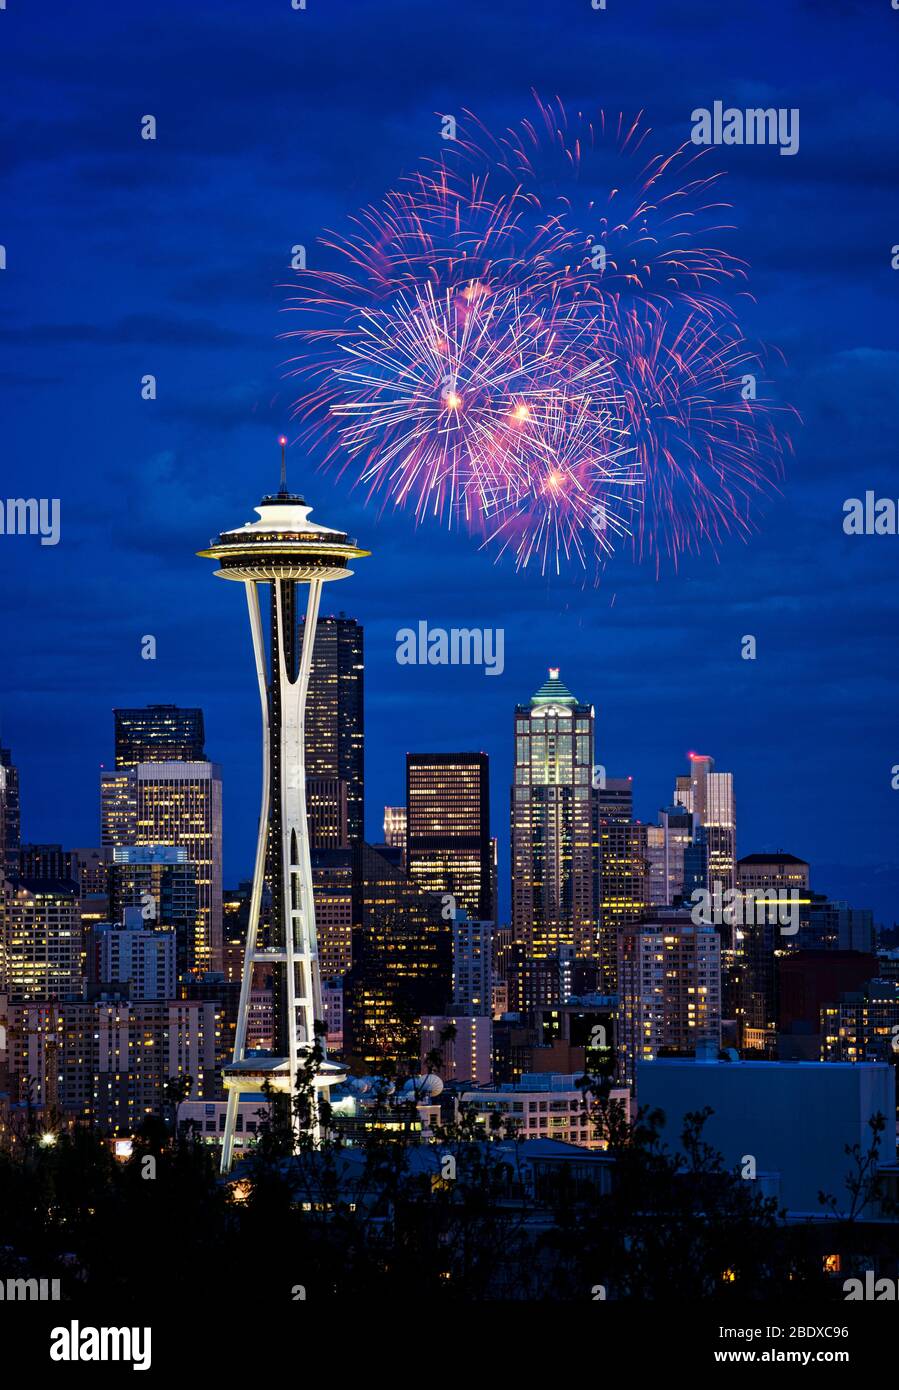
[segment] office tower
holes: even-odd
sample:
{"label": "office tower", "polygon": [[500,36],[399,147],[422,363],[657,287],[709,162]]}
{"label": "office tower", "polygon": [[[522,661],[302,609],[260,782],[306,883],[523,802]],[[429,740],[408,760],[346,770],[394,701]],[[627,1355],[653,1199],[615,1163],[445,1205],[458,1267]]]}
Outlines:
{"label": "office tower", "polygon": [[8,775],[6,770],[0,763],[0,875],[5,875],[8,870],[6,858],[7,814],[8,784]]}
{"label": "office tower", "polygon": [[106,922],[95,924],[91,929],[88,940],[88,979],[93,985],[105,986],[135,1002],[174,999],[176,991],[176,967],[175,934],[171,929],[160,928],[145,920],[139,907],[125,908],[121,923]]}
{"label": "office tower", "polygon": [[[692,813],[682,806],[672,805],[659,811],[659,823],[664,835],[664,905],[673,905],[685,895],[685,857],[694,845],[694,819]],[[695,873],[697,865],[691,865],[691,871]],[[701,886],[706,886],[704,878]]]}
{"label": "office tower", "polygon": [[594,713],[592,706],[580,704],[559,678],[558,668],[551,668],[548,680],[527,703],[515,708],[515,768],[511,807],[512,859],[512,923],[514,936],[531,958],[545,957],[570,944],[579,957],[592,957],[596,953],[597,863],[593,807]]}
{"label": "office tower", "polygon": [[779,850],[773,853],[754,853],[740,858],[737,863],[737,885],[744,893],[772,888],[790,890],[807,890],[809,886],[809,863]]}
{"label": "office tower", "polygon": [[174,930],[176,945],[176,970],[179,977],[198,968],[198,944],[202,942],[203,920],[201,916],[197,883],[198,865],[188,860],[188,847],[168,845],[118,846],[113,851],[113,861],[108,871],[110,921],[121,921],[128,909],[139,908],[147,927],[166,927]]}
{"label": "office tower", "polygon": [[708,1040],[717,1048],[720,1044],[721,1008],[720,981],[720,937],[713,926],[694,925],[688,912],[676,909],[660,909],[651,920],[626,928],[620,933],[618,973],[619,999],[617,1036],[619,1068],[627,1084],[634,1083],[636,1063],[665,1054],[693,1055],[697,1043]]}
{"label": "office tower", "polygon": [[821,1009],[821,1060],[829,1062],[895,1062],[895,1039],[899,1034],[899,985],[894,980],[870,979],[859,990],[843,992],[837,1002],[825,1004]]}
{"label": "office tower", "polygon": [[492,1016],[493,981],[493,922],[472,920],[462,911],[457,911],[452,921],[453,943],[453,984],[452,1005],[454,1010],[465,1015]]}
{"label": "office tower", "polygon": [[353,894],[353,851],[349,849],[334,850],[313,850],[311,860],[319,961],[322,978],[342,976],[349,968],[352,962]]}
{"label": "office tower", "polygon": [[194,930],[186,952],[188,970],[199,973],[222,968],[222,784],[219,766],[209,762],[169,762],[141,763],[136,767],[137,817],[136,845],[155,849],[162,846],[183,848],[196,871],[197,912]]}
{"label": "office tower", "polygon": [[708,854],[705,828],[694,824],[692,843],[684,845],[683,858],[683,884],[682,901],[684,905],[688,905],[696,900],[694,896],[698,891],[709,891]]}
{"label": "office tower", "polygon": [[475,919],[489,920],[492,908],[491,871],[491,844],[489,830],[489,767],[486,753],[442,753],[434,754],[406,754],[406,869],[412,879],[425,891],[452,895],[456,906]]}
{"label": "office tower", "polygon": [[[733,950],[728,952],[725,979],[725,1013],[737,1019],[740,1047],[773,1056],[776,1049],[777,1018],[779,1010],[777,961],[782,956],[797,951],[830,949],[838,946],[836,923],[826,911],[814,912],[808,884],[808,864],[779,850],[776,854],[761,853],[745,856],[738,862],[737,887],[742,895],[736,905],[738,920],[732,929],[725,928],[725,936],[733,941]],[[788,918],[795,909],[796,922],[793,926]]]}
{"label": "office tower", "polygon": [[180,708],[174,705],[155,704],[140,708],[114,709],[115,731],[115,769],[134,768],[145,762],[186,762],[197,763],[206,761],[204,719],[202,710],[198,708]]}
{"label": "office tower", "polygon": [[29,879],[33,879],[78,882],[72,871],[71,859],[61,844],[53,843],[32,844],[27,843],[20,845],[17,875]]}
{"label": "office tower", "polygon": [[664,906],[669,905],[666,882],[666,836],[663,826],[646,824],[646,856],[648,901],[651,906]]}
{"label": "office tower", "polygon": [[109,862],[109,851],[103,848],[66,850],[59,843],[45,843],[39,844],[25,843],[20,846],[17,874],[22,877],[38,879],[69,880],[77,885],[82,899],[106,895],[107,887],[107,873]]}
{"label": "office tower", "polygon": [[137,840],[137,776],[135,768],[112,771],[102,769],[100,780],[100,833],[101,845],[105,848],[111,848],[117,845],[133,845]]}
{"label": "office tower", "polygon": [[383,822],[384,843],[390,847],[400,849],[405,856],[407,828],[407,812],[405,806],[385,806]]}
{"label": "office tower", "polygon": [[342,977],[323,978],[322,989],[324,1016],[327,1029],[328,1046],[336,1051],[341,1051],[344,1044],[343,1029],[344,990]]}
{"label": "office tower", "polygon": [[0,769],[2,773],[3,791],[2,795],[3,809],[3,837],[0,841],[0,875],[4,870],[10,874],[18,874],[18,858],[21,833],[19,772],[13,761],[11,750],[0,745]]}
{"label": "office tower", "polygon": [[600,987],[604,994],[616,993],[617,987],[618,942],[622,929],[641,920],[644,911],[650,904],[650,865],[647,826],[639,822],[604,816],[600,805],[599,828],[600,891],[598,960],[601,968]]}
{"label": "office tower", "polygon": [[[431,1054],[440,1053],[439,1074],[444,1081],[465,1082],[476,1085],[489,1085],[492,1079],[491,1059],[492,1045],[492,1022],[489,1017],[460,1014],[448,1014],[440,1016],[425,1016],[421,1022],[420,1065],[422,1075],[428,1070]],[[454,1031],[454,1035],[441,1042],[441,1035]]]}
{"label": "office tower", "polygon": [[[306,801],[306,774],[342,778],[350,783],[351,836],[362,831],[362,630],[344,618],[317,624],[323,583],[348,577],[350,560],[365,555],[344,533],[313,523],[303,498],[287,492],[283,443],[281,485],[278,494],[264,497],[256,509],[258,520],[222,533],[202,555],[219,561],[218,576],[245,585],[263,720],[262,800],[245,959],[233,1062],[222,1073],[229,1094],[221,1161],[222,1172],[229,1171],[240,1092],[272,1092],[273,1114],[299,1137],[302,1131],[316,1138],[321,1134],[318,1107],[303,1119],[291,1107],[302,1070],[314,1046],[326,1053]],[[273,1055],[264,1060],[245,1056],[255,965],[268,967],[273,981]],[[329,1086],[345,1075],[344,1069],[321,1058],[310,1079],[318,1096],[328,1101]],[[271,906],[267,944],[258,939],[267,856],[270,860]],[[316,643],[319,648],[318,676],[307,741],[306,710]],[[270,624],[269,653],[264,642],[259,586],[268,585]],[[305,618],[300,628],[298,602],[308,592]]]}
{"label": "office tower", "polygon": [[36,1106],[46,1106],[87,1122],[104,1135],[132,1137],[146,1116],[164,1110],[164,1087],[171,1078],[192,1077],[191,1099],[213,1099],[215,1094],[216,1007],[211,1003],[178,1000],[134,1002],[117,995],[92,1000],[10,1006],[10,1084],[17,1099],[24,1100],[29,1091]]}
{"label": "office tower", "polygon": [[241,979],[228,982],[220,972],[210,972],[204,975],[188,977],[181,982],[178,991],[180,998],[194,1002],[210,1003],[214,1006],[216,1019],[215,1066],[219,1073],[229,1064],[233,1056],[241,989]]}
{"label": "office tower", "polygon": [[596,798],[600,816],[607,821],[627,822],[633,820],[633,777],[620,778],[603,777]]}
{"label": "office tower", "polygon": [[82,899],[108,893],[108,872],[112,857],[111,850],[103,847],[88,847],[69,850],[70,864],[70,876],[78,882]]}
{"label": "office tower", "polygon": [[363,843],[354,850],[353,901],[353,962],[344,979],[344,1055],[373,1074],[380,1074],[386,1063],[412,1073],[418,1066],[421,1017],[447,1013],[452,991],[452,925],[446,918],[440,897],[425,892],[373,848]]}
{"label": "office tower", "polygon": [[535,958],[529,956],[523,943],[515,942],[513,946],[508,969],[508,1010],[522,1016],[542,1007],[557,1007],[565,1003],[574,993],[573,977],[577,959],[572,946],[562,946],[551,954]]}
{"label": "office tower", "polygon": [[78,887],[72,881],[37,878],[9,877],[3,885],[3,969],[6,991],[14,1003],[47,1001],[82,995],[81,947],[82,939]]}
{"label": "office tower", "polygon": [[[338,779],[346,784],[347,832],[350,845],[360,842],[364,834],[364,654],[363,629],[357,621],[342,614],[338,616],[318,617],[316,625],[306,700],[305,737],[306,778]],[[304,639],[305,617],[299,615],[297,641],[301,645]]]}
{"label": "office tower", "polygon": [[690,774],[676,778],[674,802],[692,813],[696,825],[704,827],[707,850],[709,886],[720,884],[722,893],[736,886],[736,855],[735,804],[732,773],[714,772],[714,761],[711,757],[690,753]]}
{"label": "office tower", "polygon": [[307,803],[310,849],[346,848],[349,844],[348,831],[348,784],[342,779],[308,776],[306,782]]}

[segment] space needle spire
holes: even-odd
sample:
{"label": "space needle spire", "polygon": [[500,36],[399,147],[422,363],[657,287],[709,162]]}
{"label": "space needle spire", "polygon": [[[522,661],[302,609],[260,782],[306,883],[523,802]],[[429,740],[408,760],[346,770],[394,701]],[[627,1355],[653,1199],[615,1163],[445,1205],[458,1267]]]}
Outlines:
{"label": "space needle spire", "polygon": [[[239,1099],[243,1093],[272,1093],[274,1103],[290,1110],[295,1139],[302,1124],[293,1110],[298,1078],[317,1042],[322,1054],[312,1079],[316,1097],[327,1100],[330,1087],[345,1078],[345,1069],[325,1057],[320,976],[307,819],[305,760],[305,711],[322,585],[349,576],[349,561],[369,555],[344,533],[313,522],[305,499],[286,490],[286,439],[281,436],[281,485],[278,494],[265,496],[255,510],[259,519],[222,533],[199,555],[219,561],[216,576],[245,584],[261,706],[263,742],[261,807],[233,1061],[222,1070],[228,1098],[220,1171],[230,1171]],[[247,1050],[251,993],[257,966],[273,977],[273,1047],[267,1053]],[[270,924],[265,941],[259,924],[268,850],[272,896]],[[270,641],[267,655],[260,602],[260,586],[268,589]],[[302,642],[299,638],[299,603],[305,588],[306,598]],[[318,1105],[307,1123],[314,1139],[319,1137]]]}

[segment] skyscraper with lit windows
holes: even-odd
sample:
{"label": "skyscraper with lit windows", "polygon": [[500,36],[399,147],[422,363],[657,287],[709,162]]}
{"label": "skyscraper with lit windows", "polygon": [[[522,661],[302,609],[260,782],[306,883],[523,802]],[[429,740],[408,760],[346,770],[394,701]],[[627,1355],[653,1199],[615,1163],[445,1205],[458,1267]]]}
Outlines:
{"label": "skyscraper with lit windows", "polygon": [[12,1003],[31,1003],[81,996],[83,984],[81,960],[82,936],[78,884],[68,880],[36,879],[11,876],[2,885],[2,918],[0,922],[0,992],[7,993]]}
{"label": "skyscraper with lit windows", "polygon": [[183,847],[196,871],[197,914],[193,939],[187,947],[188,968],[197,973],[222,970],[222,783],[219,765],[205,761],[190,762],[141,762],[136,768],[136,845]]}
{"label": "skyscraper with lit windows", "polygon": [[0,746],[0,825],[0,874],[5,867],[6,872],[14,874],[18,872],[21,833],[20,814],[19,775],[17,767],[13,762],[10,749]]}
{"label": "skyscraper with lit windows", "polygon": [[697,1044],[704,1041],[720,1047],[721,1025],[721,942],[714,926],[695,925],[686,910],[661,908],[644,921],[624,929],[619,935],[617,1042],[617,1053],[622,1080],[631,1085],[635,1082],[636,1062],[652,1060],[660,1055],[693,1055]]}
{"label": "skyscraper with lit windows", "polygon": [[489,920],[492,909],[492,870],[489,825],[489,767],[487,754],[480,752],[406,755],[406,869],[412,879],[425,891],[452,894],[456,906],[477,920]]}
{"label": "skyscraper with lit windows", "polygon": [[113,711],[115,724],[115,766],[119,769],[132,768],[143,762],[166,762],[173,761],[200,762],[205,760],[205,735],[203,711],[198,708],[183,708],[170,704],[152,704],[145,707],[131,708],[118,708]]}
{"label": "skyscraper with lit windows", "polygon": [[[337,616],[318,617],[316,625],[306,705],[306,773],[309,784],[316,783],[319,797],[328,794],[325,783],[339,781],[345,785],[341,791],[333,787],[333,797],[345,800],[346,843],[353,845],[362,841],[364,830],[364,646],[363,627],[355,620],[342,613]],[[306,617],[300,616],[298,624],[298,643],[302,644]],[[336,807],[330,819],[339,820],[341,813]],[[321,847],[337,847],[331,842],[320,841]],[[319,810],[319,822],[326,819]]]}
{"label": "skyscraper with lit windows", "polygon": [[515,940],[523,945],[527,956],[537,959],[556,954],[562,946],[573,946],[578,957],[593,957],[597,949],[596,911],[598,894],[593,781],[594,755],[594,707],[579,702],[561,680],[558,668],[550,668],[549,677],[528,702],[515,709],[515,766],[511,810],[512,852],[512,923]]}
{"label": "skyscraper with lit windows", "polygon": [[709,885],[720,884],[722,892],[736,887],[736,831],[733,774],[715,771],[714,759],[708,756],[690,753],[690,773],[676,778],[674,802],[694,814],[694,825],[704,827],[708,859]]}

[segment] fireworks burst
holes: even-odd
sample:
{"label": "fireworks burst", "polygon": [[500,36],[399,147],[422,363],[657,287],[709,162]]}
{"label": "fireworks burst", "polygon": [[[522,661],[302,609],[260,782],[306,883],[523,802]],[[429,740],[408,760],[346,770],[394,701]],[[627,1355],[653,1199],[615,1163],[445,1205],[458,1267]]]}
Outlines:
{"label": "fireworks burst", "polygon": [[425,516],[464,526],[520,565],[602,567],[618,541],[629,536],[635,555],[671,560],[751,532],[753,504],[780,474],[787,441],[775,427],[778,411],[757,396],[764,383],[763,359],[746,341],[733,306],[746,267],[713,244],[722,227],[717,175],[691,146],[654,154],[643,120],[576,117],[537,101],[537,117],[496,137],[469,116],[463,137],[375,205],[353,217],[348,234],[324,239],[337,264],[302,273],[290,306],[301,313],[299,336],[308,354],[289,365],[306,387],[295,412],[313,430],[325,426],[329,460],[340,459],[374,495]]}
{"label": "fireworks burst", "polygon": [[583,553],[572,532],[583,510],[602,505],[613,520],[610,535],[624,534],[631,503],[616,510],[614,500],[628,494],[603,489],[607,482],[637,484],[634,467],[619,462],[624,452],[611,364],[595,350],[598,325],[576,310],[533,309],[516,290],[494,295],[471,286],[458,295],[448,291],[439,302],[429,285],[423,293],[401,294],[390,307],[365,312],[353,341],[344,346],[345,361],[327,378],[335,396],[331,409],[338,424],[338,445],[349,460],[362,459],[360,481],[403,505],[412,500],[419,520],[427,513],[451,521],[460,513],[469,528],[497,534],[497,516],[505,535],[512,516],[525,516],[536,500],[546,495],[557,518],[568,517],[567,553]]}

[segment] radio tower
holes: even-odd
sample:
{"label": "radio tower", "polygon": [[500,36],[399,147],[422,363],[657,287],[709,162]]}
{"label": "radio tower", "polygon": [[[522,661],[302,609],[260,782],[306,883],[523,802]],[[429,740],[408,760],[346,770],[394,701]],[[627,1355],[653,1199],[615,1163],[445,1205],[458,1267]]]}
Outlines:
{"label": "radio tower", "polygon": [[[349,576],[349,560],[368,555],[343,533],[311,522],[305,499],[286,490],[285,438],[281,437],[281,481],[279,493],[263,497],[256,511],[260,519],[223,533],[198,555],[220,561],[216,576],[245,584],[261,703],[263,744],[261,808],[233,1062],[223,1069],[227,1106],[220,1171],[230,1171],[240,1093],[271,1091],[274,1105],[289,1108],[294,1135],[299,1136],[301,1122],[292,1109],[299,1074],[317,1040],[316,1022],[323,1019],[307,821],[304,734],[305,709],[322,584]],[[255,966],[264,965],[273,978],[273,1052],[246,1054],[249,1011]],[[321,1029],[322,1057],[314,1078],[314,1100],[328,1099],[329,1087],[345,1078],[345,1068],[324,1059],[324,1033]],[[260,944],[260,911],[268,848],[270,852],[271,922],[265,945]],[[259,595],[260,584],[270,585],[270,661],[266,654]],[[302,645],[298,641],[298,603],[301,586],[308,586]],[[306,1127],[317,1140],[320,1134],[317,1103]]]}

